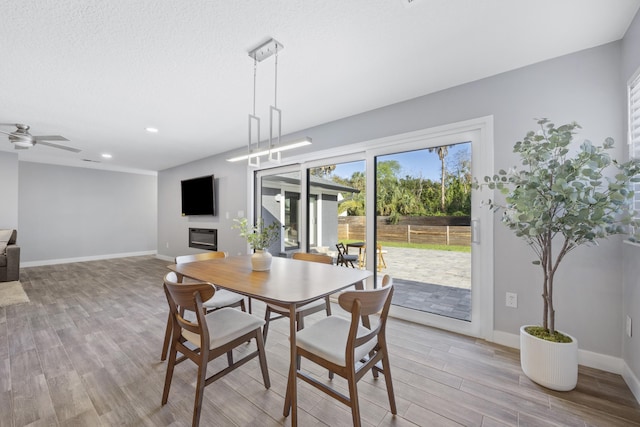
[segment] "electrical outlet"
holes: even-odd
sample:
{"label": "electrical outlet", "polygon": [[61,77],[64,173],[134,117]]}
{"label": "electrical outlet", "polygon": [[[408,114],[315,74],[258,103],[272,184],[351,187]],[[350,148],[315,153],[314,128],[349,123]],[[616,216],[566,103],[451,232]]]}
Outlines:
{"label": "electrical outlet", "polygon": [[516,308],[517,308],[517,293],[506,292],[506,299],[505,303],[507,307]]}
{"label": "electrical outlet", "polygon": [[166,248],[169,248],[169,242],[166,242]]}
{"label": "electrical outlet", "polygon": [[626,320],[626,331],[627,337],[632,337],[632,319],[631,317],[627,315]]}

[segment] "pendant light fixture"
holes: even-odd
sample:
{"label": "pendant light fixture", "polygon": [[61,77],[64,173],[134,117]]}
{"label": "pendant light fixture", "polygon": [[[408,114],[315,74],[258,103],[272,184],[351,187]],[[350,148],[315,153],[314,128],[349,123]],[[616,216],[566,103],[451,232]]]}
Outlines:
{"label": "pendant light fixture", "polygon": [[[253,60],[254,64],[253,87],[253,101],[252,112],[248,116],[248,139],[247,154],[228,159],[227,160],[231,162],[243,160],[248,160],[248,165],[252,167],[260,167],[260,157],[266,155],[268,161],[281,162],[281,152],[292,149],[311,144],[311,138],[307,137],[281,145],[282,119],[281,111],[277,106],[278,74],[278,52],[283,49],[283,45],[273,38],[248,52],[250,56]],[[268,146],[261,148],[260,137],[260,117],[256,115],[256,97],[257,63],[275,55],[274,88],[274,103],[270,107],[269,122],[269,131]]]}

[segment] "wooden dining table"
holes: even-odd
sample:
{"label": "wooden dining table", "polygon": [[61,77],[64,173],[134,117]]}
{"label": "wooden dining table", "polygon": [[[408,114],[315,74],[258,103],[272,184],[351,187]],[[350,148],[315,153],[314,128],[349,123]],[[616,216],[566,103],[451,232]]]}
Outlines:
{"label": "wooden dining table", "polygon": [[289,378],[287,387],[291,397],[291,404],[284,403],[283,415],[288,416],[291,410],[291,426],[297,426],[297,386],[296,363],[297,358],[296,335],[296,307],[324,297],[354,285],[358,289],[363,289],[365,280],[373,276],[370,271],[279,257],[273,257],[270,271],[253,271],[251,267],[251,254],[180,264],[169,265],[171,270],[190,278],[214,284],[222,288],[253,298],[289,309],[290,329],[290,357]]}

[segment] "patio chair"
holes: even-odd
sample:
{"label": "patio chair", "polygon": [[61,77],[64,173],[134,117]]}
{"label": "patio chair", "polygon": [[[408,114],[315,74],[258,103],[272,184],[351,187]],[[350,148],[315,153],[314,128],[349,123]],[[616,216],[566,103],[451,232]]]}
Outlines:
{"label": "patio chair", "polygon": [[346,267],[351,266],[349,267],[355,268],[354,262],[358,262],[358,255],[349,255],[344,244],[340,242],[336,244],[337,252],[338,250],[337,261],[337,265],[341,265]]}

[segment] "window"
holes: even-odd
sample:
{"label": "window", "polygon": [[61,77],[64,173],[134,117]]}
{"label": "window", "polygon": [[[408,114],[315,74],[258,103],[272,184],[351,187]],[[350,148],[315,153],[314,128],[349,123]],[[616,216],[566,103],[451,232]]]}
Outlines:
{"label": "window", "polygon": [[[628,139],[631,159],[640,159],[640,70],[638,70],[632,79],[629,85],[628,97],[629,99],[629,132]],[[632,188],[634,191],[634,209],[639,216],[640,210],[640,183],[633,183]]]}

